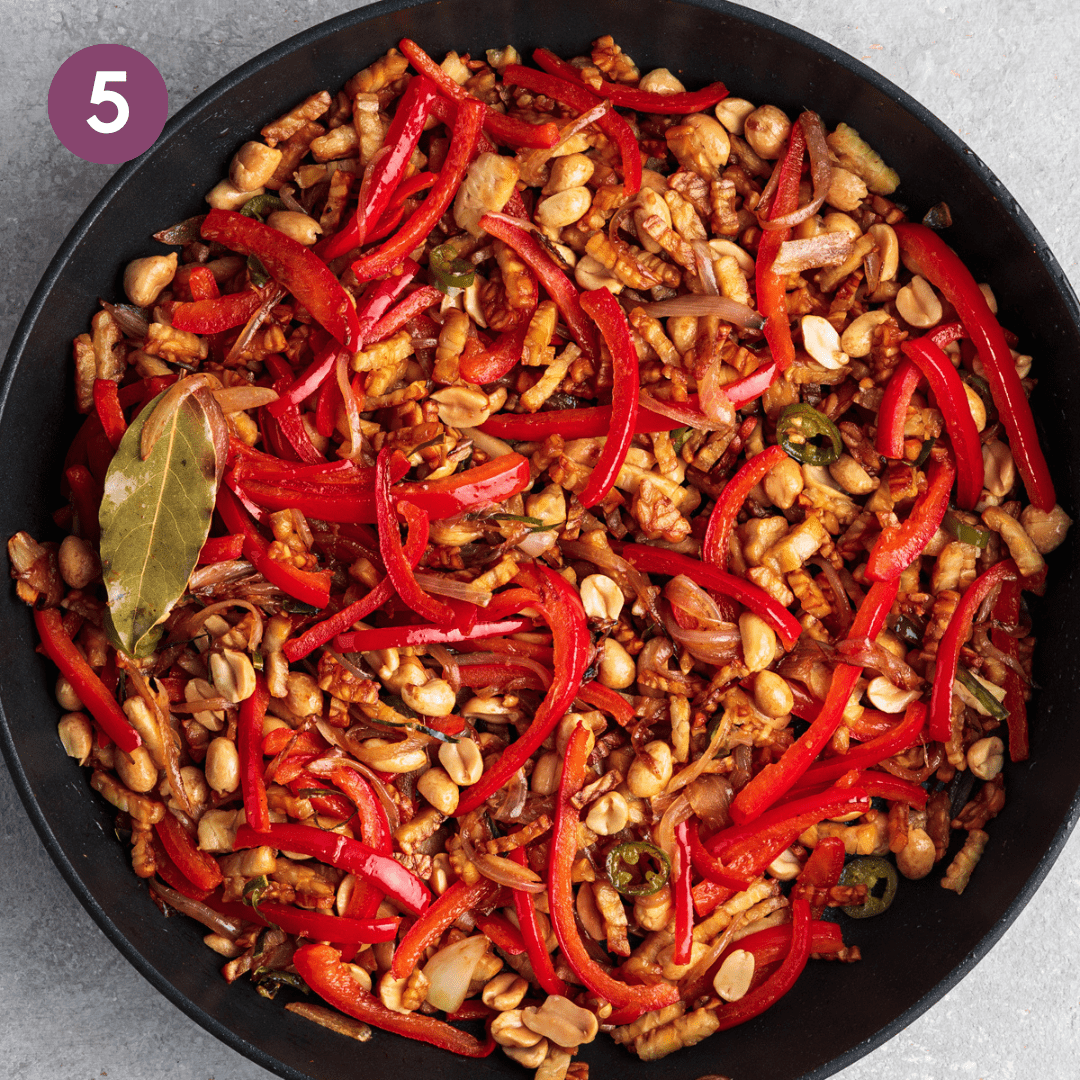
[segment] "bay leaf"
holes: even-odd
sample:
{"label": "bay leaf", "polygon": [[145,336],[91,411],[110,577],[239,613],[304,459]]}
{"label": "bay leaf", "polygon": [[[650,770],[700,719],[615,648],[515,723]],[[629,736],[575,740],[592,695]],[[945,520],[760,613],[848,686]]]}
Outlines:
{"label": "bay leaf", "polygon": [[215,442],[204,409],[193,396],[186,397],[172,415],[146,461],[141,459],[140,442],[143,427],[163,394],[145,406],[126,431],[107,472],[99,516],[103,575],[108,595],[106,630],[116,649],[136,658],[151,654],[162,632],[160,626],[184,591],[210,527],[216,496]]}

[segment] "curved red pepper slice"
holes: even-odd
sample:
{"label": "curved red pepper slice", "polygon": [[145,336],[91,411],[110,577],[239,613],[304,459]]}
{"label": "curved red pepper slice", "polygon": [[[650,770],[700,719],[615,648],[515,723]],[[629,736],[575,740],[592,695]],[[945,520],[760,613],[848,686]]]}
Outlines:
{"label": "curved red pepper slice", "polygon": [[941,348],[929,336],[905,340],[901,345],[902,350],[926,377],[944,418],[956,459],[957,489],[957,501],[962,509],[971,510],[979,500],[983,489],[984,471],[981,441],[963,383],[958,372]]}
{"label": "curved red pepper slice", "polygon": [[403,499],[416,504],[426,511],[432,520],[440,520],[470,509],[494,505],[524,490],[531,481],[529,459],[515,453],[495,458],[484,464],[440,480],[399,483],[392,493],[395,501]]}
{"label": "curved red pepper slice", "polygon": [[269,275],[303,304],[319,324],[344,346],[354,351],[359,348],[359,330],[355,307],[337,278],[321,259],[305,246],[268,225],[233,211],[212,209],[202,224],[201,232],[206,239],[220,242],[234,251],[257,257]]}
{"label": "curved red pepper slice", "polygon": [[270,824],[267,796],[263,773],[262,746],[262,727],[269,700],[269,692],[266,680],[262,673],[256,673],[256,685],[254,693],[241,703],[237,731],[237,748],[240,761],[241,790],[247,823],[259,831],[265,831]]}
{"label": "curved red pepper slice", "polygon": [[734,599],[769,623],[788,650],[792,647],[802,632],[802,627],[786,608],[754,584],[719,569],[715,566],[680,553],[644,544],[625,544],[621,551],[622,556],[645,572],[672,575],[685,574],[704,588],[714,590]]}
{"label": "curved red pepper slice", "polygon": [[127,426],[119,396],[117,383],[110,379],[95,379],[92,390],[95,409],[107,438],[114,449],[119,447]]}
{"label": "curved red pepper slice", "polygon": [[952,722],[951,710],[954,684],[960,652],[972,631],[974,618],[981,604],[996,586],[1019,578],[1019,573],[1016,564],[1011,558],[996,564],[975,579],[963,594],[939,643],[930,704],[929,737],[934,741],[945,742],[950,738]]}
{"label": "curved red pepper slice", "polygon": [[[592,652],[592,644],[579,594],[567,581],[548,567],[538,564],[520,567],[516,582],[534,590],[541,598],[538,609],[552,630],[554,653],[554,678],[528,729],[504,750],[498,761],[486,771],[478,782],[462,792],[457,811],[459,817],[479,807],[522,767],[566,713],[580,689]],[[464,678],[471,668],[461,667]]]}
{"label": "curved red pepper slice", "polygon": [[44,651],[72,686],[81,701],[106,734],[124,751],[130,753],[142,744],[141,737],[131,725],[122,709],[106,686],[91,668],[64,628],[61,612],[58,608],[33,609],[34,622]]}
{"label": "curved red pepper slice", "polygon": [[[540,930],[532,895],[522,890],[512,890],[513,902],[525,947],[538,983],[547,994],[565,996],[567,992],[567,986],[555,972],[554,966]],[[526,848],[519,847],[509,853],[510,859],[521,866],[527,866]]]}
{"label": "curved red pepper slice", "polygon": [[538,241],[527,231],[511,223],[504,218],[484,214],[479,224],[485,231],[509,245],[534,272],[558,308],[573,338],[588,356],[597,356],[597,348],[593,326],[583,311],[578,290]]}
{"label": "curved red pepper slice", "polygon": [[875,447],[882,456],[894,459],[902,459],[904,455],[904,429],[907,418],[907,412],[912,396],[923,376],[921,370],[906,356],[897,366],[888,382],[878,411]]}
{"label": "curved red pepper slice", "polygon": [[679,1000],[679,988],[667,982],[649,986],[632,986],[614,978],[590,956],[583,943],[576,925],[572,875],[573,863],[577,855],[579,812],[571,800],[583,786],[588,752],[588,729],[580,723],[572,733],[565,753],[549,855],[548,888],[551,921],[564,958],[578,979],[592,992],[618,1009],[633,1007],[645,1012],[662,1008]]}
{"label": "curved red pepper slice", "polygon": [[[597,105],[601,99],[580,84],[540,71],[512,63],[502,70],[504,84],[515,85],[552,98],[570,107],[580,114],[587,113]],[[641,153],[637,138],[628,122],[611,108],[596,119],[595,124],[619,149],[622,161],[624,183],[623,190],[627,198],[635,195],[641,188],[642,174]]]}
{"label": "curved red pepper slice", "polygon": [[335,645],[339,652],[361,652],[438,643],[453,644],[486,637],[518,633],[532,628],[533,620],[526,618],[478,622],[469,629],[430,625],[416,625],[392,626],[344,632],[337,635]]}
{"label": "curved red pepper slice", "polygon": [[749,459],[735,475],[728,480],[711,513],[702,545],[703,560],[713,564],[723,571],[727,569],[729,537],[738,513],[752,489],[761,482],[772,468],[787,456],[781,445],[774,445]]}
{"label": "curved red pepper slice", "polygon": [[327,864],[363,877],[384,891],[386,895],[415,914],[421,914],[430,902],[430,892],[422,881],[391,857],[380,853],[360,842],[336,833],[301,824],[272,824],[267,831],[257,831],[248,825],[239,826],[234,843],[234,850],[266,845],[278,849],[310,855]]}
{"label": "curved red pepper slice", "polygon": [[[797,877],[798,885],[811,887],[816,890],[829,890],[837,885],[845,864],[846,852],[844,841],[836,835],[820,838]],[[824,905],[810,904],[812,915],[820,915],[824,909]]]}
{"label": "curved red pepper slice", "polygon": [[537,48],[532,55],[534,60],[543,70],[579,85],[599,97],[609,99],[616,106],[646,113],[685,115],[709,109],[728,96],[728,89],[721,83],[713,83],[698,91],[667,93],[654,92],[609,82],[601,79],[596,83],[585,84],[581,79],[579,70],[545,48]]}
{"label": "curved red pepper slice", "polygon": [[524,341],[528,330],[528,324],[524,323],[501,333],[488,349],[460,358],[459,369],[460,378],[475,385],[481,385],[493,382],[507,374],[521,359]]}
{"label": "curved red pepper slice", "polygon": [[328,1003],[343,1013],[387,1031],[430,1044],[459,1055],[469,1057],[486,1057],[493,1052],[495,1044],[490,1035],[483,1044],[470,1035],[438,1019],[418,1013],[398,1013],[387,1008],[374,996],[362,988],[352,974],[348,965],[340,961],[341,954],[329,945],[312,944],[301,947],[294,955],[293,963],[306,984]]}
{"label": "curved red pepper slice", "polygon": [[939,460],[932,460],[927,471],[927,488],[914,502],[907,518],[897,527],[887,528],[873,545],[865,568],[866,579],[873,581],[887,581],[897,579],[903,571],[917,559],[939,528],[947,510],[956,470],[951,453],[947,453]]}
{"label": "curved red pepper slice", "polygon": [[[550,434],[559,434],[568,439],[604,436],[612,429],[612,407],[601,406],[545,411],[532,414],[496,414],[480,426],[480,430],[499,438],[526,441],[541,441]],[[681,426],[680,421],[647,408],[639,404],[634,427],[635,434],[671,431]],[[697,395],[691,395],[685,405],[697,409]]]}
{"label": "curved red pepper slice", "polygon": [[198,849],[189,834],[172,813],[167,811],[161,821],[154,825],[155,832],[162,845],[182,874],[199,889],[212,890],[222,883],[223,876],[215,857]]}
{"label": "curved red pepper slice", "polygon": [[391,970],[396,978],[407,978],[420,962],[427,947],[437,942],[447,928],[461,916],[492,901],[499,890],[499,886],[486,878],[482,878],[473,885],[459,879],[431,904],[420,918],[415,921],[405,934],[394,953]]}
{"label": "curved red pepper slice", "polygon": [[372,944],[395,940],[401,921],[400,917],[369,918],[341,917],[324,912],[304,909],[268,902],[264,902],[244,917],[250,920],[278,926],[284,932],[319,941],[330,941],[344,945]]}
{"label": "curved red pepper slice", "polygon": [[510,955],[523,955],[526,951],[524,940],[519,930],[507,919],[500,915],[474,915],[477,927],[486,936],[499,948]]}
{"label": "curved red pepper slice", "polygon": [[705,847],[700,838],[699,828],[696,821],[691,821],[688,835],[692,865],[703,878],[734,893],[744,890],[752,883],[753,877],[732,871]]}
{"label": "curved red pepper slice", "polygon": [[216,298],[202,299],[178,303],[173,310],[171,318],[173,327],[177,329],[202,334],[213,334],[245,325],[267,299],[268,289],[258,289],[224,295]]}
{"label": "curved red pepper slice", "polygon": [[460,105],[451,135],[450,149],[438,178],[423,202],[394,236],[374,251],[365,254],[352,264],[353,272],[359,280],[364,281],[389,273],[420,244],[424,242],[435,225],[451,204],[476,149],[487,105],[471,97]]}
{"label": "curved red pepper slice", "polygon": [[207,565],[225,561],[235,560],[241,558],[243,546],[243,534],[231,534],[227,536],[208,538],[201,549],[196,562],[200,565]]}
{"label": "curved red pepper slice", "polygon": [[606,496],[623,466],[634,431],[638,408],[639,362],[626,317],[619,303],[607,288],[582,293],[580,300],[582,308],[596,323],[612,357],[613,375],[611,426],[595,466],[578,499],[587,510]]}
{"label": "curved red pepper slice", "polygon": [[978,352],[996,406],[1007,433],[1011,450],[1032,503],[1048,513],[1056,503],[1054,487],[1039,440],[1030,406],[1004,334],[970,271],[939,235],[924,225],[909,222],[898,224],[895,228],[904,264],[936,287],[953,306]]}
{"label": "curved red pepper slice", "polygon": [[636,712],[632,703],[615,691],[596,681],[590,681],[580,688],[578,697],[595,708],[608,713],[623,727],[627,727],[636,717]]}
{"label": "curved red pepper slice", "polygon": [[[836,667],[827,697],[817,717],[796,742],[787,748],[779,761],[768,765],[753,777],[731,803],[731,817],[738,823],[748,822],[759,816],[783,796],[805,772],[831,738],[842,718],[844,710],[862,670],[855,666],[841,664]],[[876,639],[898,593],[899,578],[888,582],[876,582],[872,585],[858,611],[849,631],[850,637]]]}
{"label": "curved red pepper slice", "polygon": [[692,867],[689,836],[690,822],[684,820],[675,827],[675,841],[678,854],[678,871],[672,886],[675,903],[675,946],[673,958],[675,964],[689,964],[692,956],[693,936],[693,915],[691,871]]}

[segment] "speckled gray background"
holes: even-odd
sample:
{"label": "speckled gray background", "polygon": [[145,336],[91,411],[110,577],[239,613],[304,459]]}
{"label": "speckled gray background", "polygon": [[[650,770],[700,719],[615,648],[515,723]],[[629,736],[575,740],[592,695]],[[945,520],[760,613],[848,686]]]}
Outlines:
{"label": "speckled gray background", "polygon": [[[754,0],[746,5],[792,23],[850,53],[913,95],[960,135],[1011,190],[1048,242],[1075,286],[1080,286],[1080,203],[1077,198],[1077,114],[1080,110],[1080,14],[1065,0],[951,0],[854,3],[850,0]],[[58,143],[47,122],[46,99],[50,79],[64,59],[86,45],[112,41],[136,47],[156,62],[169,88],[171,113],[236,66],[286,37],[357,6],[340,0],[144,0],[134,3],[99,0],[0,0],[3,48],[0,69],[0,353],[5,354],[23,309],[48,260],[113,169],[77,160]],[[204,1032],[150,987],[116,952],[68,891],[29,824],[5,767],[0,769],[0,1075],[19,1080],[269,1080],[272,1074],[246,1061]],[[837,1080],[1061,1080],[1080,1076],[1080,837],[1074,836],[1035,898],[991,953],[951,993],[895,1038],[837,1076]]]}

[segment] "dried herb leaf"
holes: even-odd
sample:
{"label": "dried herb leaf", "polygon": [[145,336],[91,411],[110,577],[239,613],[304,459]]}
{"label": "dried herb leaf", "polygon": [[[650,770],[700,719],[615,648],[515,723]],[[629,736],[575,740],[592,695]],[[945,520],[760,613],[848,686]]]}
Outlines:
{"label": "dried herb leaf", "polygon": [[159,626],[183,593],[209,531],[216,495],[215,448],[210,426],[202,406],[192,397],[187,397],[168,421],[149,458],[141,461],[140,444],[142,429],[159,399],[146,406],[128,428],[107,472],[100,514],[103,575],[108,594],[107,632],[116,649],[137,658],[151,654],[161,633]]}

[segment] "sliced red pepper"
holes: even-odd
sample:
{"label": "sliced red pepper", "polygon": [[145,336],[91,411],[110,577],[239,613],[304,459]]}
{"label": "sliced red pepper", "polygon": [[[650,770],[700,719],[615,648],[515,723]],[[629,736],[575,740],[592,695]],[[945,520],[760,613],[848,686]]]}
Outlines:
{"label": "sliced red pepper", "polygon": [[875,446],[881,456],[899,460],[904,457],[904,433],[910,401],[923,376],[918,367],[906,356],[897,366],[887,384],[878,413]]}
{"label": "sliced red pepper", "polygon": [[[845,864],[846,852],[843,840],[838,836],[821,837],[797,877],[798,885],[808,886],[815,890],[827,891],[837,885]],[[811,903],[811,913],[820,916],[825,906]]]}
{"label": "sliced red pepper", "polygon": [[781,446],[775,444],[749,459],[726,484],[711,513],[702,546],[703,560],[716,566],[721,570],[727,570],[729,538],[735,521],[751,490],[764,479],[771,469],[788,456]]}
{"label": "sliced red pepper", "polygon": [[487,106],[472,97],[467,102],[461,102],[451,135],[450,149],[438,179],[421,205],[394,236],[376,250],[365,254],[352,264],[353,272],[359,280],[365,281],[390,272],[419,245],[423,243],[452,201],[475,152]]}
{"label": "sliced red pepper", "polygon": [[332,941],[340,945],[373,944],[395,940],[401,921],[400,917],[367,918],[343,917],[324,912],[304,909],[268,902],[258,904],[254,917],[249,914],[247,918],[278,926],[284,932],[318,941]]}
{"label": "sliced red pepper", "polygon": [[269,411],[276,416],[290,405],[297,406],[318,390],[333,372],[339,350],[335,342],[319,351],[307,369],[285,390],[280,392],[279,400],[269,405]]}
{"label": "sliced red pepper", "polygon": [[[558,976],[540,930],[532,895],[522,890],[512,890],[513,902],[525,948],[538,983],[547,994],[565,996],[567,992],[567,986]],[[524,846],[510,851],[509,858],[521,866],[527,866],[527,855]]]}
{"label": "sliced red pepper", "polygon": [[[731,816],[737,822],[748,822],[759,816],[782,797],[796,782],[827,744],[841,721],[844,710],[862,670],[855,666],[841,664],[836,667],[827,697],[817,717],[808,729],[784,753],[779,761],[768,765],[753,777],[731,803]],[[858,611],[849,632],[851,637],[876,639],[897,596],[899,579],[888,582],[874,582]]]}
{"label": "sliced red pepper", "polygon": [[155,872],[169,886],[188,898],[198,901],[204,901],[214,890],[196,887],[182,872],[163,846],[156,833],[151,832],[150,839]]}
{"label": "sliced red pepper", "polygon": [[509,920],[499,915],[475,915],[476,926],[499,948],[510,955],[523,955],[526,951],[524,941],[520,932]]}
{"label": "sliced red pepper", "polygon": [[225,561],[235,560],[241,558],[243,547],[243,535],[238,533],[220,537],[208,538],[200,551],[197,561],[198,565],[207,565]]}
{"label": "sliced red pepper", "polygon": [[580,85],[598,97],[608,99],[616,106],[644,113],[685,115],[710,109],[727,96],[729,92],[721,82],[713,83],[698,91],[667,93],[643,90],[598,79],[586,85],[581,79],[579,70],[546,49],[538,48],[531,54],[538,66],[549,73]]}
{"label": "sliced red pepper", "polygon": [[945,743],[951,735],[953,689],[960,652],[971,634],[975,616],[982,603],[996,586],[1018,579],[1019,573],[1016,564],[1011,558],[996,564],[976,578],[968,587],[961,598],[939,643],[931,697],[929,720],[929,738]]}
{"label": "sliced red pepper", "polygon": [[571,335],[586,355],[593,357],[598,354],[594,327],[582,309],[580,295],[576,287],[532,234],[501,217],[486,214],[479,220],[480,227],[510,246],[534,272],[558,308]]}
{"label": "sliced red pepper", "polygon": [[594,319],[612,358],[613,374],[611,426],[606,436],[603,447],[579,500],[586,509],[602,500],[610,490],[623,466],[634,432],[637,414],[640,377],[638,356],[623,308],[607,288],[584,292],[580,298],[582,309]]}
{"label": "sliced red pepper", "polygon": [[[522,767],[566,713],[580,689],[592,652],[592,644],[579,594],[563,577],[541,563],[520,567],[516,580],[542,597],[538,609],[552,631],[555,654],[554,678],[526,731],[504,750],[495,764],[485,772],[479,781],[462,792],[457,811],[459,817],[479,807]],[[470,670],[462,666],[463,676]]]}
{"label": "sliced red pepper", "polygon": [[298,406],[288,401],[283,404],[278,400],[265,408],[277,423],[281,432],[294,452],[299,461],[316,465],[325,463],[326,459],[314,445],[308,432],[301,419]]}
{"label": "sliced red pepper", "polygon": [[[330,774],[330,781],[346,794],[355,806],[363,841],[380,854],[388,856],[392,854],[392,835],[388,819],[378,797],[368,782],[354,770],[346,766],[338,766]],[[375,916],[385,894],[370,881],[356,879],[348,899],[345,914],[355,918],[370,918]]]}
{"label": "sliced red pepper", "polygon": [[447,928],[461,916],[492,901],[499,891],[499,886],[484,877],[472,885],[459,879],[430,905],[421,917],[415,921],[405,934],[394,953],[391,970],[396,978],[407,978],[420,962],[427,947],[436,943]]}
{"label": "sliced red pepper", "polygon": [[515,453],[500,456],[481,465],[442,479],[398,484],[392,493],[396,501],[404,499],[419,506],[427,512],[431,520],[441,520],[471,509],[500,503],[524,490],[531,482],[529,459]]}
{"label": "sliced red pepper", "polygon": [[[566,439],[597,437],[607,434],[612,429],[612,407],[601,406],[545,411],[532,414],[516,414],[500,413],[490,417],[479,429],[498,438],[526,441],[541,441],[551,434],[560,434]],[[679,420],[664,415],[642,406],[639,400],[634,429],[635,434],[671,431],[682,426]],[[686,405],[697,410],[697,395],[691,395]]]}
{"label": "sliced red pepper", "polygon": [[33,617],[43,650],[68,681],[86,709],[109,737],[122,750],[129,753],[141,745],[142,740],[109,690],[91,668],[65,629],[60,608],[33,609]]}
{"label": "sliced red pepper", "polygon": [[984,473],[981,441],[963,383],[958,372],[944,352],[929,336],[905,340],[901,345],[901,349],[926,377],[946,424],[956,461],[957,487],[957,501],[962,509],[971,510],[980,499],[983,487]]}
{"label": "sliced red pepper", "polygon": [[494,382],[508,373],[521,359],[524,341],[528,330],[528,324],[524,323],[501,333],[489,348],[461,358],[459,365],[459,374],[462,379],[475,385],[482,385]]}
{"label": "sliced red pepper", "polygon": [[266,831],[270,824],[268,802],[263,773],[262,748],[262,728],[270,696],[266,680],[262,673],[256,673],[255,691],[241,703],[236,737],[240,771],[241,790],[247,823],[258,831]]}
{"label": "sliced red pepper", "polygon": [[434,286],[426,285],[413,291],[377,321],[367,332],[367,341],[373,344],[384,340],[398,331],[407,323],[443,300],[444,294]]}
{"label": "sliced red pepper", "polygon": [[[596,107],[600,99],[580,84],[543,72],[511,63],[502,70],[504,84],[521,87],[552,98],[583,114]],[[595,119],[595,124],[619,149],[622,163],[624,193],[629,199],[640,190],[642,177],[641,151],[635,134],[627,121],[612,108]]]}
{"label": "sliced red pepper", "polygon": [[223,876],[217,861],[212,855],[197,848],[192,838],[172,813],[166,812],[161,821],[154,825],[155,834],[181,873],[198,889],[212,890],[222,883]]}
{"label": "sliced red pepper", "polygon": [[380,221],[403,177],[423,130],[437,93],[434,83],[428,77],[421,75],[410,80],[398,103],[395,114],[383,142],[387,150],[374,164],[367,182],[367,190],[361,192],[362,198],[345,228],[315,250],[327,262],[364,244],[371,227]]}
{"label": "sliced red pepper", "polygon": [[[102,495],[101,481],[86,465],[74,465],[65,469],[64,475],[69,488],[69,498],[77,519],[80,535],[96,546],[100,538],[99,514]],[[106,475],[104,469],[101,474],[102,478]]]}
{"label": "sliced red pepper", "polygon": [[[483,127],[494,140],[513,146],[548,149],[556,145],[562,137],[558,127],[553,121],[534,125],[486,107],[483,117]],[[446,74],[439,65],[412,40],[405,37],[399,44],[400,49],[418,71],[436,83],[442,93],[457,103],[470,103],[478,100]]]}
{"label": "sliced red pepper", "polygon": [[956,470],[952,454],[947,452],[941,458],[932,460],[927,471],[927,488],[915,501],[906,519],[897,527],[888,527],[873,545],[865,569],[866,579],[873,581],[894,580],[919,557],[940,526],[948,507]]}
{"label": "sliced red pepper", "polygon": [[224,485],[219,488],[216,508],[227,528],[244,536],[244,552],[251,563],[267,580],[295,598],[320,609],[325,608],[329,601],[330,571],[304,571],[270,557],[269,544],[258,531],[234,493]]}
{"label": "sliced red pepper", "polygon": [[204,221],[201,230],[206,239],[218,241],[234,251],[257,257],[269,275],[304,305],[317,322],[345,347],[355,351],[359,348],[359,328],[355,307],[335,275],[317,255],[304,245],[268,225],[234,211],[212,209]]}
{"label": "sliced red pepper", "polygon": [[179,302],[173,310],[171,317],[173,328],[205,335],[213,334],[244,326],[265,302],[269,294],[269,288],[265,288],[227,294],[217,298],[197,299],[191,302]]}
{"label": "sliced red pepper", "polygon": [[679,865],[672,887],[675,903],[675,922],[674,963],[678,965],[690,964],[693,942],[693,914],[691,870],[692,866],[690,846],[690,823],[684,820],[675,828],[675,839]]}
{"label": "sliced red pepper", "polygon": [[631,986],[612,977],[586,950],[576,925],[572,875],[572,867],[578,851],[579,812],[572,801],[584,782],[588,753],[588,729],[580,723],[571,734],[565,753],[556,806],[555,821],[550,845],[548,869],[548,890],[551,921],[564,958],[580,982],[597,996],[609,1002],[617,1009],[632,1007],[643,1012],[662,1008],[680,999],[678,987],[665,982],[650,986]]}
{"label": "sliced red pepper", "polygon": [[937,233],[922,224],[908,222],[898,224],[895,229],[904,265],[934,285],[954,307],[978,353],[997,409],[1008,436],[1010,448],[1032,503],[1045,512],[1051,511],[1056,503],[1054,487],[1039,440],[1029,402],[1002,329],[990,310],[986,299],[968,268]]}
{"label": "sliced red pepper", "polygon": [[340,834],[301,824],[272,824],[266,831],[257,831],[248,825],[239,826],[234,844],[234,851],[263,845],[312,856],[327,864],[357,875],[373,883],[395,902],[415,914],[421,914],[430,903],[430,892],[422,881],[391,857],[377,852],[369,846]]}
{"label": "sliced red pepper", "polygon": [[[1008,711],[1009,759],[1015,762],[1027,759],[1029,754],[1029,740],[1025,696],[1025,682],[1017,671],[1006,665],[1004,687],[1006,692],[1003,704]],[[994,623],[1006,627],[1015,627],[1020,619],[1021,587],[1018,582],[1004,582],[993,611]],[[993,624],[990,634],[991,643],[1016,663],[1019,658],[1019,650],[1016,638],[1006,630]]]}
{"label": "sliced red pepper", "polygon": [[[782,245],[791,233],[789,228],[763,231],[756,258],[756,297],[758,308],[766,318],[764,334],[768,343],[777,374],[784,371],[796,359],[786,302],[785,277],[774,272],[773,267]],[[768,216],[770,220],[792,212],[798,208],[799,184],[806,143],[801,123],[795,123],[792,128],[784,158],[776,167],[779,171],[778,182]]]}
{"label": "sliced red pepper", "polygon": [[114,449],[118,448],[127,426],[119,398],[117,382],[109,379],[95,379],[93,386],[93,397],[95,408],[106,436]]}
{"label": "sliced red pepper", "polygon": [[723,571],[712,565],[680,553],[644,544],[627,544],[622,547],[621,555],[644,572],[675,576],[685,574],[702,587],[731,597],[766,621],[774,629],[786,648],[790,649],[801,635],[802,627],[786,608],[752,583]]}
{"label": "sliced red pepper", "polygon": [[577,696],[586,703],[614,717],[621,727],[626,727],[636,718],[636,711],[632,703],[615,691],[596,681],[590,681],[580,688]]}
{"label": "sliced red pepper", "polygon": [[208,266],[198,265],[191,269],[188,278],[188,288],[194,301],[207,300],[213,300],[220,297],[220,290],[212,270]]}
{"label": "sliced red pepper", "polygon": [[469,629],[429,625],[406,625],[345,632],[337,635],[335,644],[337,649],[344,652],[362,652],[435,643],[454,643],[492,636],[516,633],[531,629],[533,624],[530,618],[478,622]]}
{"label": "sliced red pepper", "polygon": [[705,847],[700,838],[699,829],[696,822],[691,822],[689,833],[689,841],[692,865],[703,878],[733,893],[745,890],[752,883],[753,877],[732,871],[710,852]]}
{"label": "sliced red pepper", "polygon": [[347,1015],[385,1030],[433,1045],[461,1056],[472,1057],[485,1057],[493,1052],[495,1044],[491,1036],[482,1044],[472,1036],[438,1019],[419,1013],[399,1013],[386,1008],[375,996],[363,989],[353,976],[350,967],[341,961],[339,951],[328,945],[311,944],[302,947],[294,954],[293,963],[306,984],[328,1003]]}

